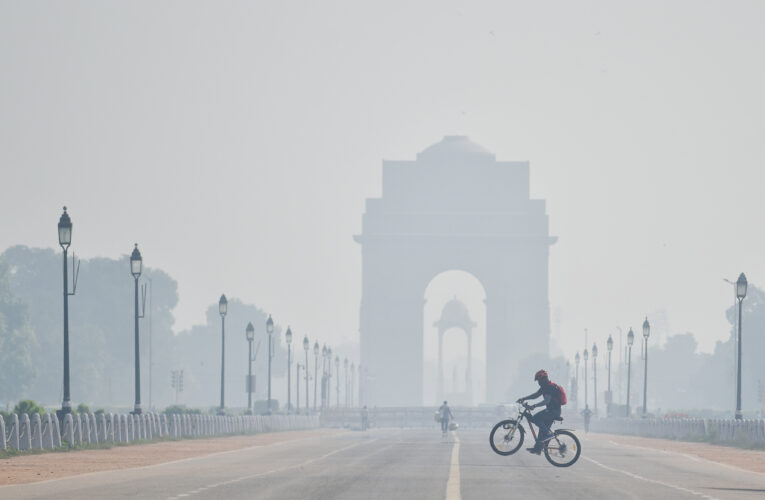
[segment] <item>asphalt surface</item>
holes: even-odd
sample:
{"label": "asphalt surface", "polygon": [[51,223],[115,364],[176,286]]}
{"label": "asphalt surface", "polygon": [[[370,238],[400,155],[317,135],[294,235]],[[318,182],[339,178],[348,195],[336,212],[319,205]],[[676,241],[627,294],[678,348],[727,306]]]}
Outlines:
{"label": "asphalt surface", "polygon": [[[227,452],[143,468],[95,473],[31,484],[0,487],[0,499],[67,498],[107,499],[138,498],[173,500],[199,498],[232,499],[399,499],[480,500],[512,498],[579,499],[650,498],[655,499],[676,498],[737,499],[765,498],[765,475],[741,470],[691,456],[616,444],[604,438],[581,436],[583,454],[571,468],[555,468],[542,457],[529,454],[523,449],[511,456],[503,457],[492,452],[488,443],[488,431],[461,431],[443,441],[438,431],[381,429],[367,432],[346,432],[324,437],[297,440]],[[62,460],[76,460],[76,453],[60,455]]]}

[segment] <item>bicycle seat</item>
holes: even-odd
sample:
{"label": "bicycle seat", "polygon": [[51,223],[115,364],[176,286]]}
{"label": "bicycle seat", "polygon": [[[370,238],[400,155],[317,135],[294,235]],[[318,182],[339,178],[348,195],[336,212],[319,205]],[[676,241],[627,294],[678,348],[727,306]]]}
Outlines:
{"label": "bicycle seat", "polygon": [[557,417],[552,420],[556,421],[561,422],[563,421],[563,418],[561,417]]}

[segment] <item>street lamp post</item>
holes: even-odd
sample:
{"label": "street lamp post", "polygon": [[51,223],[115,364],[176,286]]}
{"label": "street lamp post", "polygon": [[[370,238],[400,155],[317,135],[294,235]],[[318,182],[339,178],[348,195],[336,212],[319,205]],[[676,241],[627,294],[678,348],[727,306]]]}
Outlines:
{"label": "street lamp post", "polygon": [[134,353],[135,363],[135,395],[134,414],[142,414],[140,391],[140,363],[139,340],[139,318],[142,317],[139,313],[138,288],[138,281],[142,271],[142,257],[137,247],[136,243],[130,258],[131,273],[134,278],[135,289],[134,296],[134,304],[135,308],[134,321],[135,328],[134,341],[135,355]]}
{"label": "street lamp post", "polygon": [[224,294],[222,294],[219,300],[219,313],[221,317],[221,392],[219,413],[223,414],[225,405],[224,402],[225,361],[225,317],[227,313],[227,300]]}
{"label": "street lamp post", "polygon": [[594,387],[594,412],[597,417],[598,414],[598,402],[597,379],[597,361],[598,349],[596,345],[597,344],[593,344],[592,351],[593,365]]}
{"label": "street lamp post", "polygon": [[271,371],[272,349],[272,336],[274,328],[273,321],[270,314],[266,322],[266,331],[268,335],[268,402],[268,414],[272,414],[271,389]]}
{"label": "street lamp post", "polygon": [[306,334],[303,341],[303,346],[305,353],[305,399],[306,415],[310,414],[309,413],[309,385],[308,362],[308,354],[310,343]]}
{"label": "street lamp post", "polygon": [[345,401],[344,405],[346,408],[349,407],[349,392],[350,394],[349,377],[348,367],[349,365],[348,359],[346,356],[344,359],[344,364],[345,380],[344,387]]}
{"label": "street lamp post", "polygon": [[285,338],[288,348],[288,371],[287,369],[288,377],[288,404],[287,408],[288,414],[291,410],[291,351],[292,331],[289,325],[285,334]]}
{"label": "street lamp post", "polygon": [[[62,420],[64,415],[71,412],[70,381],[69,356],[68,299],[69,295],[68,280],[68,260],[67,255],[69,246],[71,245],[72,227],[72,222],[67,212],[67,208],[63,207],[63,212],[58,223],[58,235],[59,243],[63,251],[63,331],[64,335],[63,344],[63,374],[64,390],[62,406],[58,416]],[[75,289],[76,287],[76,274],[75,276]]]}
{"label": "street lamp post", "polygon": [[299,407],[300,401],[300,369],[301,365],[297,362],[296,363],[296,414],[300,413]]}
{"label": "street lamp post", "polygon": [[588,381],[587,366],[587,362],[589,358],[589,351],[585,348],[583,352],[584,369],[585,391],[585,409],[588,409]]}
{"label": "street lamp post", "polygon": [[252,408],[252,363],[252,343],[254,339],[254,327],[250,321],[246,328],[246,338],[248,342],[248,378],[247,382],[248,402],[248,412],[251,412]]}
{"label": "street lamp post", "polygon": [[647,417],[647,368],[648,346],[648,340],[650,333],[650,325],[646,317],[642,326],[644,341],[644,387],[643,410],[643,417]]}
{"label": "street lamp post", "polygon": [[578,395],[579,395],[578,391],[580,386],[579,383],[579,373],[580,355],[578,351],[577,351],[575,355],[575,402],[578,402]]}
{"label": "street lamp post", "polygon": [[315,412],[317,408],[317,398],[318,376],[318,361],[320,350],[319,346],[318,341],[315,341],[313,349],[315,357],[315,364],[314,385],[314,389],[313,408]]}
{"label": "street lamp post", "polygon": [[613,348],[613,340],[610,334],[607,341],[608,363],[608,380],[607,384],[608,386],[606,403],[607,405],[607,411],[611,411],[609,409],[612,402],[611,377],[611,356]]}
{"label": "street lamp post", "polygon": [[626,417],[630,417],[630,391],[631,369],[631,350],[634,340],[634,334],[631,327],[627,333],[628,355],[628,368],[626,402]]}
{"label": "street lamp post", "polygon": [[340,368],[339,370],[340,362],[339,355],[336,355],[335,359],[336,387],[336,408],[340,408]]}
{"label": "street lamp post", "polygon": [[746,295],[748,283],[743,271],[736,282],[736,296],[738,300],[738,310],[737,357],[737,391],[735,419],[739,420],[743,419],[741,397],[742,379],[741,375],[742,371],[741,367],[742,363],[742,326],[742,302]]}
{"label": "street lamp post", "polygon": [[356,385],[356,380],[355,363],[351,361],[350,368],[351,373],[350,376],[350,407],[353,408],[354,406],[354,393]]}

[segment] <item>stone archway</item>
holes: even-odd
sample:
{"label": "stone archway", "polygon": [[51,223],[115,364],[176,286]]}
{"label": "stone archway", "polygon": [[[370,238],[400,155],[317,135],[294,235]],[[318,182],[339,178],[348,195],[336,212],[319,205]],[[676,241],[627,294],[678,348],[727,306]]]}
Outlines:
{"label": "stone archway", "polygon": [[383,161],[383,197],[367,200],[362,233],[354,238],[362,246],[362,292],[360,316],[361,361],[369,405],[422,405],[423,352],[422,348],[423,292],[433,277],[446,270],[462,270],[474,275],[486,290],[486,365],[487,401],[492,402],[504,401],[514,364],[533,354],[547,354],[550,329],[548,295],[548,264],[549,246],[556,241],[549,234],[544,200],[529,199],[529,162],[499,162],[491,152],[461,136],[449,136],[417,155],[416,161]]}

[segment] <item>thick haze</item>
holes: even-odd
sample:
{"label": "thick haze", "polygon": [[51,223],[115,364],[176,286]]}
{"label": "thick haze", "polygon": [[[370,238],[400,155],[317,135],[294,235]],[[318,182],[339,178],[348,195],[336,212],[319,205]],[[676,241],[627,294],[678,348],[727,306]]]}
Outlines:
{"label": "thick haze", "polygon": [[63,205],[68,205],[74,226],[72,250],[83,257],[118,257],[138,242],[147,265],[167,271],[179,284],[176,331],[205,322],[205,311],[223,293],[264,309],[295,332],[337,343],[357,339],[361,276],[360,249],[351,236],[360,232],[365,199],[381,195],[381,159],[409,159],[447,134],[464,134],[496,154],[498,160],[530,160],[532,197],[546,199],[551,233],[561,238],[550,250],[552,333],[567,354],[581,348],[585,326],[600,343],[618,326],[638,328],[645,314],[665,310],[669,333],[694,332],[705,352],[729,334],[724,312],[732,303],[732,289],[721,280],[745,271],[751,282],[762,285],[765,268],[762,227],[765,143],[765,64],[762,2],[634,2],[632,8],[607,2],[379,2],[262,3],[246,2],[1,2],[0,9],[0,168],[2,172],[0,251],[14,244],[56,247],[56,224]]}

